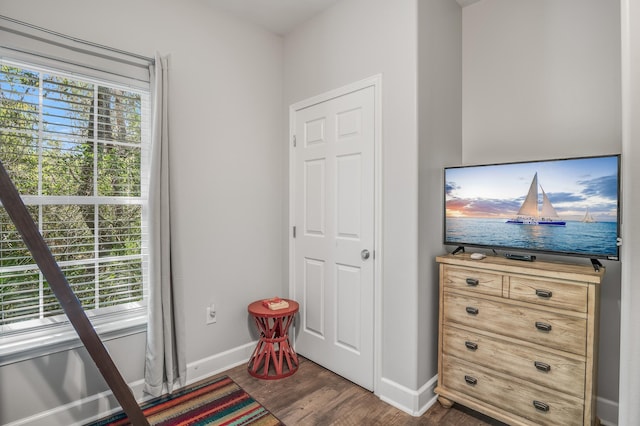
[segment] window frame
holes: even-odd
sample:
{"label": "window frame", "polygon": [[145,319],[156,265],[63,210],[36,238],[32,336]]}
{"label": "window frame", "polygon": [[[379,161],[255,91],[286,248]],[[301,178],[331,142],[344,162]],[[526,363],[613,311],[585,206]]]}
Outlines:
{"label": "window frame", "polygon": [[[21,197],[27,205],[44,206],[55,203],[63,198],[67,200],[66,205],[88,204],[97,206],[117,200],[121,205],[136,204],[141,206],[141,236],[139,257],[142,269],[142,300],[86,311],[87,316],[103,341],[146,332],[148,316],[147,307],[149,292],[149,187],[151,136],[151,84],[141,85],[139,80],[133,81],[129,85],[107,79],[102,75],[96,77],[91,74],[65,70],[63,65],[55,62],[44,64],[40,61],[32,62],[22,59],[16,59],[0,56],[0,63],[11,66],[61,76],[104,87],[115,88],[137,93],[141,96],[140,187],[140,197],[124,197],[91,195],[87,197],[74,196],[26,195]],[[63,313],[55,316],[0,325],[0,366],[54,353],[81,347],[82,343],[66,315]],[[37,139],[43,140],[42,130]],[[99,254],[95,252],[95,260],[99,259]]]}

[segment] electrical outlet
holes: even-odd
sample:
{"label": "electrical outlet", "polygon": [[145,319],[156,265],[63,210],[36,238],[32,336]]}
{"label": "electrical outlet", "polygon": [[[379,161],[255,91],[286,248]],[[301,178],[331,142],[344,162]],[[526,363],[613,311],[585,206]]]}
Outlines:
{"label": "electrical outlet", "polygon": [[206,324],[211,324],[216,323],[217,319],[216,315],[217,315],[214,304],[212,304],[206,308]]}

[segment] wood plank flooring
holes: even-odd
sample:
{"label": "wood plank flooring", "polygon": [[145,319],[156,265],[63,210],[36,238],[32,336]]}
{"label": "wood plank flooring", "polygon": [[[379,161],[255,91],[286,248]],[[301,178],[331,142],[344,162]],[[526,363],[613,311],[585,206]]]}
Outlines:
{"label": "wood plank flooring", "polygon": [[414,417],[382,401],[372,393],[300,356],[300,367],[294,375],[278,380],[263,380],[257,379],[248,374],[246,365],[240,365],[221,374],[229,376],[245,390],[283,422],[287,426],[324,425],[393,425],[412,426],[417,425],[500,426],[504,424],[456,404],[452,409],[445,409],[437,402],[421,417]]}

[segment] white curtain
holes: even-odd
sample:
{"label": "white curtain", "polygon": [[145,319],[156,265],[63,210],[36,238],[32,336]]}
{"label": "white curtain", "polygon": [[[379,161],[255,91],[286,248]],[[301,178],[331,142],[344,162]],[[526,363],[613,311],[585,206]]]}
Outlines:
{"label": "white curtain", "polygon": [[155,65],[151,69],[153,94],[151,164],[149,206],[150,246],[150,272],[149,315],[145,371],[145,392],[155,396],[161,395],[165,384],[170,393],[174,386],[184,386],[186,379],[186,365],[184,347],[185,332],[182,290],[176,287],[172,279],[171,250],[171,240],[169,172],[168,91],[168,58],[155,54]]}

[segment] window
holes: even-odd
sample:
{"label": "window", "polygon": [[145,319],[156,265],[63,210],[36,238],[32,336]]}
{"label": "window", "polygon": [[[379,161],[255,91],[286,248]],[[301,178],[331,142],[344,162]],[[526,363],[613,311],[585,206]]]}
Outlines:
{"label": "window", "polygon": [[[33,65],[2,60],[0,64],[0,158],[16,186],[67,279],[94,325],[107,331],[144,323],[147,273],[147,195],[148,157],[150,133],[149,91]],[[76,337],[59,304],[5,211],[0,206],[0,358],[6,354],[32,350],[47,340],[57,344]]]}

